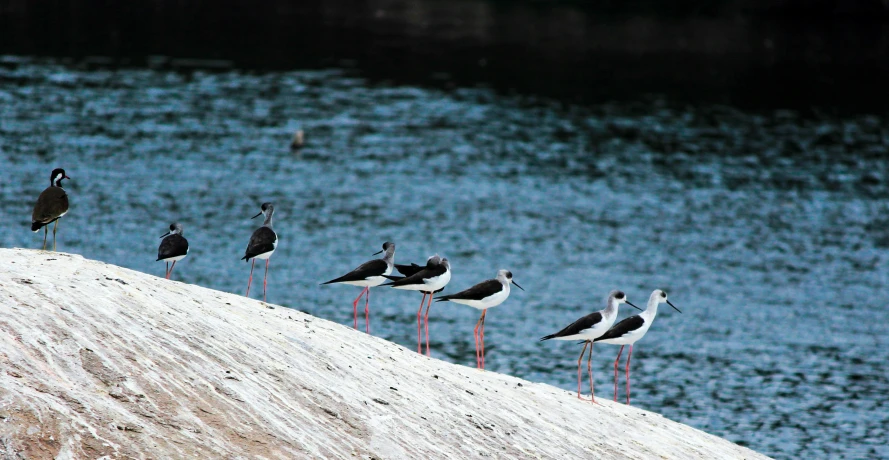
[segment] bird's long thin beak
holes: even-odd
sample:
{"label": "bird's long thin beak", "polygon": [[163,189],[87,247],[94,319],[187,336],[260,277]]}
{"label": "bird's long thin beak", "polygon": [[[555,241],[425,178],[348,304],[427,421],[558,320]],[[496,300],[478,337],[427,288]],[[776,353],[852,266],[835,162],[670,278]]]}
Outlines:
{"label": "bird's long thin beak", "polygon": [[250,218],[253,219],[255,218],[258,217],[264,213],[261,211],[259,211],[261,212],[256,215]]}
{"label": "bird's long thin beak", "polygon": [[512,281],[512,285],[513,284],[519,288],[520,289],[524,291],[526,291],[523,288],[514,281]]}
{"label": "bird's long thin beak", "polygon": [[379,254],[385,251],[383,250],[381,250],[377,252],[372,255],[375,255]]}
{"label": "bird's long thin beak", "polygon": [[676,310],[677,312],[682,313],[676,306],[671,303],[672,302],[667,301],[666,303]]}
{"label": "bird's long thin beak", "polygon": [[160,237],[161,239],[166,237],[167,236],[171,235],[171,232],[168,232]]}
{"label": "bird's long thin beak", "polygon": [[626,301],[626,303],[634,308],[636,308],[638,310],[642,311],[642,309],[636,306],[630,302],[628,301]]}
{"label": "bird's long thin beak", "polygon": [[70,180],[71,178],[69,176],[65,175],[63,177],[64,179],[68,179]]}

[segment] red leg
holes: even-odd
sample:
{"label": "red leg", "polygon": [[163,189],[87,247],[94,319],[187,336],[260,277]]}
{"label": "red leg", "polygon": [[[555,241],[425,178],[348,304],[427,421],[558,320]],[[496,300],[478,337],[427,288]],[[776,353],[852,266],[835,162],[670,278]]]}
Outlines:
{"label": "red leg", "polygon": [[478,321],[474,329],[474,334],[475,344],[477,363],[477,368],[481,368],[480,352],[479,343],[479,328],[481,324],[484,317],[484,310],[482,315]]}
{"label": "red leg", "polygon": [[364,295],[368,288],[366,286],[361,292],[357,298],[353,301],[353,314],[354,322],[353,326],[356,330],[357,328],[357,305],[359,302],[362,296]]}
{"label": "red leg", "polygon": [[485,366],[485,353],[484,334],[485,326],[486,308],[482,313],[480,333],[481,355],[481,369],[484,370]]}
{"label": "red leg", "polygon": [[624,348],[623,344],[620,349],[616,359],[614,363],[614,401],[617,402],[617,398],[618,374],[618,366],[620,357]]}
{"label": "red leg", "polygon": [[630,403],[630,363],[633,347],[631,343],[629,350],[628,357],[626,365],[626,387],[627,405],[631,404]]}
{"label": "red leg", "polygon": [[251,267],[250,276],[248,280],[248,285],[247,292],[245,296],[249,297],[250,287],[252,283],[252,276],[255,265],[255,259],[252,259],[252,263]]}
{"label": "red leg", "polygon": [[591,368],[591,360],[593,349],[593,342],[589,341],[589,349],[587,367],[590,384],[591,392],[591,400],[595,405],[594,389],[594,385],[592,373]]}
{"label": "red leg", "polygon": [[369,315],[369,287],[367,287],[366,290],[365,300],[366,300],[365,310],[366,332],[368,334],[370,334],[369,323],[370,322]]}
{"label": "red leg", "polygon": [[169,262],[166,262],[165,279],[169,279],[170,273],[170,271]]}
{"label": "red leg", "polygon": [[174,268],[176,263],[176,261],[173,261],[172,265],[170,266],[169,273],[167,277],[167,279],[170,279]]}
{"label": "red leg", "polygon": [[422,355],[422,341],[421,334],[422,314],[423,306],[425,302],[427,294],[424,291],[421,301],[417,314],[417,323],[418,349],[418,353]]}
{"label": "red leg", "polygon": [[263,302],[266,302],[267,284],[267,277],[270,260],[271,259],[266,259],[266,264],[264,277],[263,284]]}
{"label": "red leg", "polygon": [[432,295],[430,292],[429,296],[428,303],[424,317],[425,332],[426,338],[426,352],[427,356],[431,356],[430,354],[429,337],[429,323],[428,319],[432,301]]}
{"label": "red leg", "polygon": [[582,360],[588,346],[590,342],[585,342],[581,353],[578,360],[577,374],[578,388],[577,395],[578,399],[583,399],[581,396],[581,370]]}

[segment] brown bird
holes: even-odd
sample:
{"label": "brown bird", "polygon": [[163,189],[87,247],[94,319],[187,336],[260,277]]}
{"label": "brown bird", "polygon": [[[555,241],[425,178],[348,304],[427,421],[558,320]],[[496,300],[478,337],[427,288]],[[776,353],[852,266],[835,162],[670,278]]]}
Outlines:
{"label": "brown bird", "polygon": [[55,222],[53,230],[53,251],[56,251],[56,236],[58,220],[68,212],[69,206],[69,201],[66,191],[60,186],[63,179],[70,179],[62,168],[55,168],[51,174],[51,185],[40,194],[33,210],[31,231],[38,232],[40,228],[44,228],[44,235],[43,250],[46,250],[46,244],[48,228],[49,224]]}

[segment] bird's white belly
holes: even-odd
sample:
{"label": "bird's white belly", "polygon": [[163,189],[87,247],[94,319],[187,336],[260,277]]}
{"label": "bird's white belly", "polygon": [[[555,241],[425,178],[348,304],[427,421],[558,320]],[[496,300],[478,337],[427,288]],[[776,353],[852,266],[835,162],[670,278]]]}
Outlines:
{"label": "bird's white belly", "polygon": [[449,269],[446,272],[439,276],[431,278],[424,280],[425,286],[422,290],[429,292],[433,292],[443,288],[448,284],[451,278],[451,273]]}
{"label": "bird's white belly", "polygon": [[466,305],[478,309],[486,309],[498,306],[500,304],[508,298],[509,294],[509,289],[502,289],[498,292],[481,300],[459,299],[449,299],[453,302]]}
{"label": "bird's white belly", "polygon": [[275,249],[272,249],[274,250],[265,253],[259,254],[253,257],[254,259],[258,259],[265,260],[269,259],[275,251]]}
{"label": "bird's white belly", "polygon": [[162,259],[160,260],[163,261],[168,262],[179,261],[183,259],[187,256],[187,254],[183,254],[185,255],[176,256],[168,258]]}

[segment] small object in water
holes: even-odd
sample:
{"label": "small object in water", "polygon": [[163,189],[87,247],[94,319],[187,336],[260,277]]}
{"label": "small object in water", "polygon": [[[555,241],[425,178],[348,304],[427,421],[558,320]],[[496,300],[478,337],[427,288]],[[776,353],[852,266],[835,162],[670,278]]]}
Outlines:
{"label": "small object in water", "polygon": [[294,133],[290,146],[290,149],[294,151],[300,150],[304,145],[304,132],[301,128]]}

